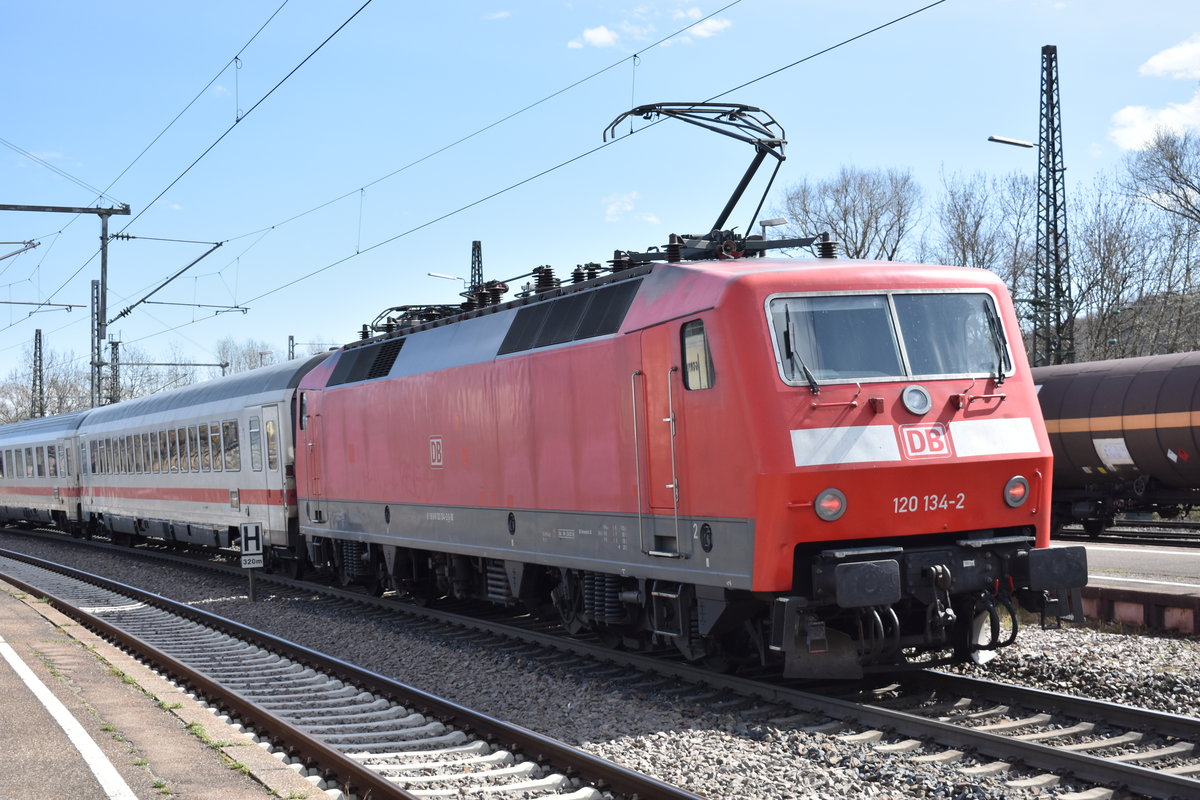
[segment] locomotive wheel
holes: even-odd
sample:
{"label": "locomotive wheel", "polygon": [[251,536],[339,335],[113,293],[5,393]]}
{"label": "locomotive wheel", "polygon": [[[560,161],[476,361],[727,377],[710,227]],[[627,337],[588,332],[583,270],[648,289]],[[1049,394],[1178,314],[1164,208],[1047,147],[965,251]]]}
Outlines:
{"label": "locomotive wheel", "polygon": [[1083,531],[1089,536],[1095,538],[1104,532],[1106,526],[1104,520],[1095,518],[1084,519],[1082,523]]}

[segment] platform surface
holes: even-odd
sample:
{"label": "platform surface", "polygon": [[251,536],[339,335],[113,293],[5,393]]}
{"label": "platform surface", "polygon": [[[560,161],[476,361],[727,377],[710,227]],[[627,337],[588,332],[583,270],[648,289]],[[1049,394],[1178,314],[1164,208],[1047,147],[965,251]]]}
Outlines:
{"label": "platform surface", "polygon": [[[0,751],[5,757],[0,772],[0,800],[162,800],[254,800],[272,797],[324,797],[322,792],[162,678],[48,606],[0,580],[0,720]],[[202,726],[207,743],[200,738],[194,725]]]}
{"label": "platform surface", "polygon": [[[1095,586],[1200,598],[1200,548],[1164,547],[1082,543],[1088,550],[1089,586]],[[1081,544],[1077,542],[1055,543],[1062,546]]]}

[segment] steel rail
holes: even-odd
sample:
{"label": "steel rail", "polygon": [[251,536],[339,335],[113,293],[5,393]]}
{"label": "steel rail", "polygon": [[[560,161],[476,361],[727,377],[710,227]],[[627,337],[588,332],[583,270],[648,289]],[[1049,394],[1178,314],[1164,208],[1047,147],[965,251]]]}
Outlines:
{"label": "steel rail", "polygon": [[[1098,720],[1111,725],[1151,731],[1156,734],[1200,741],[1200,719],[1178,715],[1096,699],[1079,697],[1046,690],[992,681],[984,678],[934,671],[924,671],[899,678],[898,683],[924,688],[957,692],[965,696],[983,695],[1010,704],[1016,703],[1047,710],[1058,710],[1065,714],[1085,720]],[[1194,789],[1200,792],[1200,783]]]}
{"label": "steel rail", "polygon": [[[421,800],[372,771],[210,679],[201,672],[157,649],[135,636],[52,593],[5,572],[0,572],[4,581],[34,596],[44,599],[54,608],[140,657],[167,670],[178,680],[190,686],[210,700],[226,708],[271,738],[273,744],[284,746],[316,764],[327,774],[337,775],[346,793],[355,792],[364,800]],[[1,555],[125,594],[143,602],[158,604],[158,596],[142,592],[122,584],[93,576],[12,551],[0,550]]]}
{"label": "steel rail", "polygon": [[[24,562],[117,592],[239,638],[249,639],[296,662],[334,674],[365,689],[504,746],[614,792],[631,797],[670,800],[704,800],[700,796],[623,767],[517,725],[506,722],[320,652],[156,594],[106,578],[16,552],[0,549],[0,555]],[[415,797],[313,738],[294,730],[290,725],[180,663],[151,649],[155,661],[166,661],[189,681],[195,675],[197,686],[226,702],[240,715],[307,755],[310,745],[329,753],[337,772],[353,776],[348,783],[361,797],[411,799]],[[20,582],[21,589],[45,598],[62,612],[98,629],[140,652],[149,648],[144,643],[43,590]],[[364,796],[357,786],[384,794]],[[17,586],[18,580],[3,578]]]}

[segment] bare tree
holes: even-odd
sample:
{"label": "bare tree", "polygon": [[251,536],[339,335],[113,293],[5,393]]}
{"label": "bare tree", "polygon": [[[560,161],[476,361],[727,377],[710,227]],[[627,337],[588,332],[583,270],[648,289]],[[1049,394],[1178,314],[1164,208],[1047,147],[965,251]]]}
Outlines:
{"label": "bare tree", "polygon": [[908,243],[919,217],[922,195],[921,190],[909,171],[891,170],[863,170],[844,166],[834,178],[813,184],[805,181],[788,189],[785,199],[786,215],[795,223],[794,234],[800,236],[828,232],[837,239],[846,257],[890,260],[896,259]]}
{"label": "bare tree", "polygon": [[1127,162],[1128,177],[1122,185],[1129,194],[1143,199],[1165,211],[1185,218],[1195,223],[1200,223],[1200,132],[1188,131],[1176,134],[1160,128],[1146,148],[1131,155]]}
{"label": "bare tree", "polygon": [[965,178],[957,175],[950,178],[943,177],[943,194],[936,205],[935,214],[941,237],[932,247],[932,256],[941,263],[996,270],[1003,252],[1002,221],[995,208],[994,180],[980,173]]}
{"label": "bare tree", "polygon": [[277,348],[264,341],[258,340],[247,340],[240,342],[228,337],[219,341],[216,348],[219,361],[230,365],[224,370],[228,374],[245,371],[276,363],[283,360]]}
{"label": "bare tree", "polygon": [[1136,355],[1140,349],[1138,342],[1145,317],[1152,309],[1142,299],[1161,295],[1163,289],[1160,272],[1152,267],[1155,260],[1144,207],[1118,192],[1106,178],[1099,178],[1085,201],[1076,204],[1071,270],[1077,316],[1075,351],[1081,361]]}
{"label": "bare tree", "polygon": [[[90,401],[90,372],[85,362],[74,355],[47,350],[43,354],[43,384],[46,401],[46,414],[51,415],[88,408]],[[21,363],[26,366],[13,369],[0,385],[0,424],[30,419],[32,411],[32,348],[27,348],[22,354]]]}

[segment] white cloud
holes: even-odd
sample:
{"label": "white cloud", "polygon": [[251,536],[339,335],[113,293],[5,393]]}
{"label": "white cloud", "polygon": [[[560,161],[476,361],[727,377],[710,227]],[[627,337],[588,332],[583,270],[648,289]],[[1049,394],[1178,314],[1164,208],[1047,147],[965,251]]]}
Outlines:
{"label": "white cloud", "polygon": [[674,13],[674,19],[679,20],[686,19],[697,20],[702,17],[702,13],[699,8],[694,7],[684,10],[676,10]]}
{"label": "white cloud", "polygon": [[689,29],[689,33],[693,34],[702,38],[709,38],[724,30],[732,25],[731,20],[711,18]]}
{"label": "white cloud", "polygon": [[[1180,133],[1190,130],[1200,130],[1200,89],[1187,101],[1180,103],[1169,103],[1166,108],[1151,108],[1144,106],[1126,106],[1113,114],[1110,138],[1124,150],[1140,150],[1145,148],[1159,129]],[[1141,66],[1139,72],[1145,76],[1192,80],[1200,78],[1200,34],[1195,34],[1182,42],[1154,55]]]}
{"label": "white cloud", "polygon": [[660,224],[660,220],[656,215],[652,214],[642,214],[642,220],[648,223],[655,224]]}
{"label": "white cloud", "polygon": [[502,19],[510,17],[512,12],[505,10],[485,15],[484,20],[495,20]]}
{"label": "white cloud", "polygon": [[1181,43],[1158,53],[1145,62],[1139,70],[1142,75],[1183,79],[1200,79],[1200,34],[1196,34]]}
{"label": "white cloud", "polygon": [[620,25],[621,31],[626,35],[636,40],[646,40],[652,37],[656,30],[653,24],[638,25],[628,21],[623,21]]}
{"label": "white cloud", "polygon": [[626,194],[613,193],[602,200],[606,207],[605,212],[605,222],[619,222],[622,214],[634,210],[635,206],[635,202],[638,197],[638,192],[634,191]]}
{"label": "white cloud", "polygon": [[1200,130],[1200,91],[1199,89],[1187,103],[1171,103],[1164,109],[1151,109],[1144,106],[1128,106],[1115,113],[1112,118],[1113,126],[1109,136],[1123,149],[1130,150],[1142,150],[1150,141],[1159,127],[1178,134],[1188,130]]}
{"label": "white cloud", "polygon": [[619,34],[602,25],[595,28],[585,29],[582,34],[583,41],[595,47],[602,47],[615,46]]}
{"label": "white cloud", "polygon": [[574,40],[567,42],[567,47],[571,49],[582,49],[584,45],[581,42]]}

